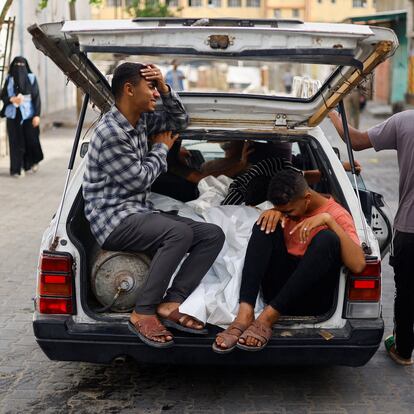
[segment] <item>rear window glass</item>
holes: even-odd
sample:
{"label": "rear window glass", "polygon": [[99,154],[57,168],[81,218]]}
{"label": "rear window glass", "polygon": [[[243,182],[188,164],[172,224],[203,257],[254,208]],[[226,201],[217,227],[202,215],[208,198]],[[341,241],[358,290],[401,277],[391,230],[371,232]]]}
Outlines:
{"label": "rear window glass", "polygon": [[132,61],[142,63],[154,63],[160,68],[168,83],[177,91],[204,93],[221,93],[262,95],[278,97],[288,97],[300,99],[308,99],[313,97],[330,77],[337,67],[332,65],[289,62],[262,61],[242,60],[194,59],[184,58],[167,60],[163,58],[147,56],[117,56],[106,54],[95,53],[88,55],[101,71],[110,78],[116,66],[126,61]]}

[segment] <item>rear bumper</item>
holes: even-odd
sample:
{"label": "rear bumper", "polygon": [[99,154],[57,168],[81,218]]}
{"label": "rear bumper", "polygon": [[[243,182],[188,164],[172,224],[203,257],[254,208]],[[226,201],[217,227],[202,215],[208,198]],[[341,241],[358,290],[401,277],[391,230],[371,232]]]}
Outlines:
{"label": "rear bumper", "polygon": [[204,337],[175,335],[175,346],[167,349],[155,349],[144,344],[135,336],[130,333],[125,323],[99,324],[74,324],[70,318],[63,316],[47,316],[35,314],[33,324],[35,337],[40,347],[50,359],[64,361],[81,361],[97,363],[111,363],[116,357],[131,357],[140,363],[160,364],[227,365],[334,365],[361,366],[368,362],[378,348],[382,339],[384,327],[383,319],[367,320],[348,320],[344,328],[330,331],[335,337],[326,341],[317,330],[289,330],[295,334],[287,337],[282,334],[287,329],[275,329],[275,334],[265,349],[259,352],[246,352],[238,349],[226,355],[220,355],[212,352],[211,345],[218,331],[215,327],[211,327],[209,335]]}

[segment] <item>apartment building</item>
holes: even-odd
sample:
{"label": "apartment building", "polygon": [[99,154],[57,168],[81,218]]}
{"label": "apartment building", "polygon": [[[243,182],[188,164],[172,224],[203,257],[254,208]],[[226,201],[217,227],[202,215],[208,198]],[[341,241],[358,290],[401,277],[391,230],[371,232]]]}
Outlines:
{"label": "apartment building", "polygon": [[[170,9],[175,16],[184,18],[203,17],[211,18],[218,17],[251,18],[266,18],[299,19],[307,21],[338,22],[348,17],[358,16],[375,12],[375,0],[161,0],[162,2],[167,1]],[[102,6],[92,9],[92,17],[98,19],[119,18],[130,18],[127,8],[131,5],[131,0],[104,0]]]}

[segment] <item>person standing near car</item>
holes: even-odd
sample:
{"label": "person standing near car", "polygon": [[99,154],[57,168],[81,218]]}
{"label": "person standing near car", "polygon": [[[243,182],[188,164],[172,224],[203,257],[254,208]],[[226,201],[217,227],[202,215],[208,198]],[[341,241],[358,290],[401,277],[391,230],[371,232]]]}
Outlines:
{"label": "person standing near car", "polygon": [[[144,343],[159,348],[173,345],[173,335],[165,327],[170,327],[190,333],[206,333],[203,323],[178,311],[179,306],[195,289],[216,258],[224,242],[224,235],[221,229],[217,226],[154,210],[152,204],[148,199],[152,182],[167,169],[167,153],[179,136],[171,131],[183,130],[188,125],[188,116],[177,94],[166,84],[159,68],[152,64],[145,65],[128,62],[116,68],[111,82],[115,103],[102,118],[94,131],[90,141],[83,184],[83,193],[85,201],[85,214],[90,223],[92,232],[99,244],[105,250],[119,251],[148,252],[153,255],[146,281],[141,287],[135,308],[131,315],[128,326]],[[157,98],[162,98],[164,111],[155,111]],[[181,266],[168,289],[172,276],[183,259]],[[152,148],[148,150],[148,138],[152,140]]]}
{"label": "person standing near car", "polygon": [[1,98],[3,105],[0,116],[7,118],[7,129],[9,141],[10,157],[10,175],[17,178],[24,176],[25,172],[30,171],[37,172],[39,162],[43,159],[43,154],[39,138],[39,130],[41,103],[39,90],[37,81],[29,66],[27,61],[24,57],[18,56],[13,59],[1,93]]}
{"label": "person standing near car", "polygon": [[[414,141],[412,136],[414,129],[414,110],[408,110],[393,115],[385,121],[371,128],[367,131],[361,131],[349,126],[350,139],[354,150],[358,151],[373,147],[376,151],[392,149],[397,151],[400,176],[399,183],[399,204],[394,223],[394,231],[390,257],[390,264],[394,269],[394,277],[396,289],[394,307],[394,334],[387,337],[385,341],[386,350],[392,359],[400,365],[413,365],[412,355],[414,347],[414,279],[413,274],[414,260]],[[331,111],[329,117],[342,139],[344,138],[343,124],[340,115],[335,111]]]}

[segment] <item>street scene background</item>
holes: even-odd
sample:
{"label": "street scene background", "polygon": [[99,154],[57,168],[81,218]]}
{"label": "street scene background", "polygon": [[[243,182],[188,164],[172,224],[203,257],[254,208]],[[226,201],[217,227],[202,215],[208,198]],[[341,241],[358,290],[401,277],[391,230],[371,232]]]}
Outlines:
{"label": "street scene background", "polygon": [[[34,47],[26,28],[31,24],[72,19],[129,19],[149,12],[148,3],[130,0],[75,1],[0,0],[0,8],[10,3],[10,8],[0,32],[0,76],[7,74],[9,58],[18,55],[26,56],[38,80],[42,99],[41,140],[45,158],[36,174],[28,174],[22,179],[11,178],[9,172],[8,145],[4,119],[0,122],[0,413],[128,413],[149,414],[166,412],[179,414],[288,413],[397,413],[414,413],[414,370],[396,365],[387,355],[382,344],[370,362],[362,367],[291,367],[269,368],[220,367],[144,366],[128,360],[125,364],[106,366],[86,363],[49,361],[35,342],[32,327],[33,300],[36,284],[35,276],[41,237],[59,204],[75,132],[77,95],[75,88],[52,62]],[[350,100],[346,103],[350,122],[364,130],[384,120],[394,112],[414,104],[413,0],[168,0],[169,12],[181,18],[215,17],[298,19],[315,22],[340,22],[377,25],[394,29],[401,45],[394,56],[379,66],[365,84],[366,90],[357,92],[357,103],[362,97],[366,108],[359,114]],[[273,68],[267,64],[241,70],[239,63],[209,67],[178,62],[186,77],[184,87],[190,90],[222,89],[250,93],[284,93],[283,74],[290,70],[292,75],[306,75],[309,71],[316,80],[324,80],[327,74],[305,66],[281,66]],[[367,150],[354,155],[363,167],[363,176],[368,189],[382,194],[394,215],[398,204],[398,167],[395,152]],[[392,332],[394,286],[393,273],[386,256],[383,261],[383,315],[386,335]],[[321,126],[333,146],[339,146],[343,160],[347,159],[345,148],[329,121],[325,120]],[[112,62],[100,61],[100,56],[94,56],[106,75],[114,69]],[[171,65],[172,61],[159,61],[164,73]],[[151,3],[166,5],[164,0]]]}

